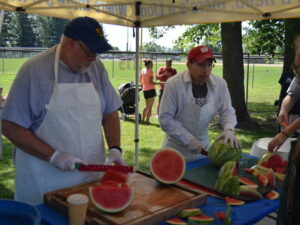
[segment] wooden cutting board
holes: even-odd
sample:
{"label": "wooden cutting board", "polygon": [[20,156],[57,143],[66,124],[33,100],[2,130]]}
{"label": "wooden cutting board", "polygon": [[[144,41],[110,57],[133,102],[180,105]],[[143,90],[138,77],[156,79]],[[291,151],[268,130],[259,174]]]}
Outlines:
{"label": "wooden cutting board", "polygon": [[[164,221],[171,217],[175,216],[180,210],[192,207],[196,207],[205,203],[207,194],[198,190],[179,184],[167,185],[161,184],[147,174],[146,174],[139,171],[132,174],[129,179],[129,186],[134,187],[134,198],[129,207],[122,211],[117,213],[105,213],[96,208],[91,201],[89,201],[86,220],[86,225],[144,225],[153,225]],[[89,196],[88,191],[89,186],[97,185],[98,182],[92,182],[83,185],[62,189],[51,192],[45,194],[44,198],[44,202],[51,207],[64,214],[67,215],[67,205],[66,200],[69,195],[76,193],[82,193]]]}

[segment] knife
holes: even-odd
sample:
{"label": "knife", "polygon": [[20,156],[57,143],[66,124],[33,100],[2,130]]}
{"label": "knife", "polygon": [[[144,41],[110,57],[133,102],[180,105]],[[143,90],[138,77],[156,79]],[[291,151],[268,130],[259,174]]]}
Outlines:
{"label": "knife", "polygon": [[90,172],[97,171],[105,171],[110,170],[108,169],[115,170],[121,172],[131,173],[135,171],[134,170],[133,166],[129,166],[111,165],[106,165],[94,164],[90,164],[86,165],[78,163],[75,163],[75,168],[79,170],[80,171],[92,171]]}

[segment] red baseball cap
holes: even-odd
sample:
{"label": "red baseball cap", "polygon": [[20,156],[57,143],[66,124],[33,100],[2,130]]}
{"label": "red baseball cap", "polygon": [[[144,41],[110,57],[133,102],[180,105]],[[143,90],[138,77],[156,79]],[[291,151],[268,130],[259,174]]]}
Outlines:
{"label": "red baseball cap", "polygon": [[206,46],[198,46],[192,49],[191,49],[188,55],[188,61],[194,60],[196,63],[201,63],[206,60],[209,59],[213,59],[215,61],[212,50]]}

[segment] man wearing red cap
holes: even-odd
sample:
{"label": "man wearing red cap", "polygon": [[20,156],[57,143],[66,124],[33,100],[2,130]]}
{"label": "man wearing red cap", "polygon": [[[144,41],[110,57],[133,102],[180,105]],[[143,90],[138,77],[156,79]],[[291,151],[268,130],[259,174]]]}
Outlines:
{"label": "man wearing red cap", "polygon": [[162,128],[166,133],[163,146],[173,148],[179,150],[184,156],[187,161],[191,161],[204,156],[200,152],[209,150],[208,126],[217,113],[224,132],[216,139],[224,138],[225,143],[229,142],[231,146],[240,148],[240,144],[234,133],[234,128],[236,124],[236,118],[235,111],[232,106],[228,88],[225,80],[216,76],[211,73],[215,59],[211,50],[205,46],[199,46],[194,48],[189,52],[187,66],[188,70],[181,73],[171,78],[165,83],[164,92],[161,102],[159,113],[159,120]]}
{"label": "man wearing red cap", "polygon": [[[2,114],[3,126],[3,134],[16,145],[15,160],[15,199],[33,204],[39,204],[43,202],[43,194],[63,187],[72,186],[100,178],[101,172],[80,172],[75,169],[75,163],[102,164],[124,164],[120,144],[120,125],[117,111],[122,104],[120,97],[115,91],[108,78],[108,74],[101,61],[97,59],[97,54],[108,51],[111,47],[105,38],[101,27],[97,21],[88,17],[79,17],[72,20],[65,28],[61,43],[32,58],[22,66],[12,87]],[[102,129],[104,133],[109,150],[107,161],[106,154]]]}

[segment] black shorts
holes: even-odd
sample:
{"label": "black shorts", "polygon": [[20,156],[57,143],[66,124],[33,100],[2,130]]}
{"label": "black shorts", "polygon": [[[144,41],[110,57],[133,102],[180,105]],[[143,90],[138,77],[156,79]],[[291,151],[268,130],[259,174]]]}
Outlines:
{"label": "black shorts", "polygon": [[156,91],[157,90],[153,89],[151,90],[143,91],[144,97],[146,99],[153,98],[157,96]]}
{"label": "black shorts", "polygon": [[163,94],[163,90],[159,90],[159,102],[160,102]]}

